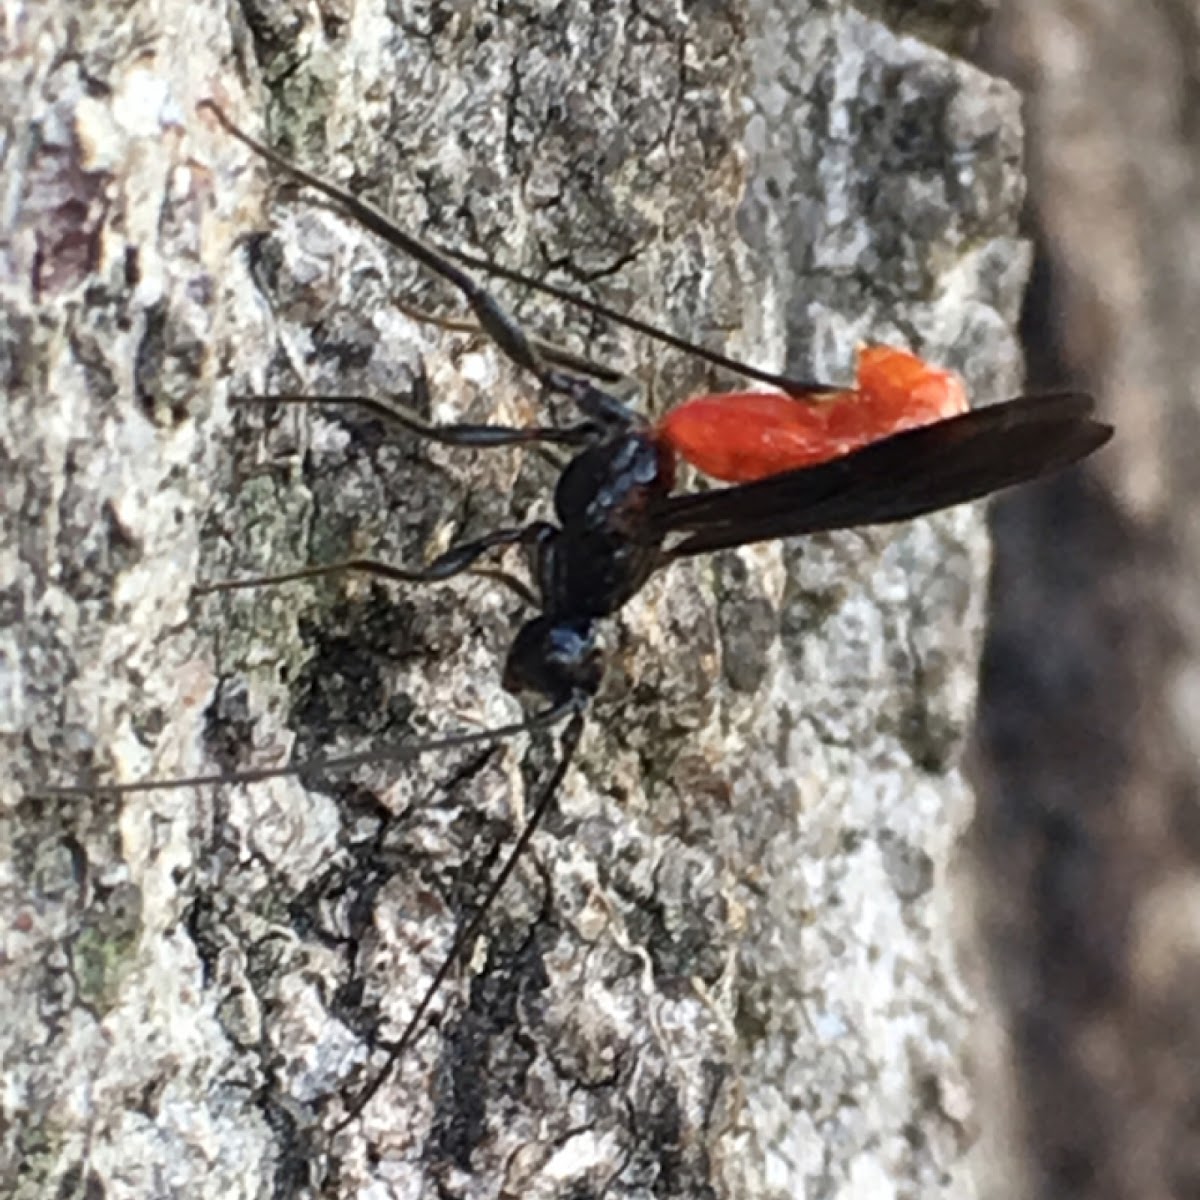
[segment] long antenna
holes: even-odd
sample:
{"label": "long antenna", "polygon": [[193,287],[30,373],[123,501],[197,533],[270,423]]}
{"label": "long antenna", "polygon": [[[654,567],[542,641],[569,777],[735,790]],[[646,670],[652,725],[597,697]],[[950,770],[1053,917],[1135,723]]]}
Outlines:
{"label": "long antenna", "polygon": [[[457,270],[449,259],[550,296],[717,366],[798,396],[840,391],[845,388],[820,382],[795,379],[758,368],[703,347],[592,300],[470,253],[434,246],[405,231],[375,205],[301,167],[240,128],[213,99],[206,99],[198,106],[212,112],[226,131],[282,172],[331,199],[368,230],[414,258],[457,287],[481,316],[476,303],[487,300],[467,274]],[[503,350],[505,338],[488,327]]]}
{"label": "long antenna", "polygon": [[50,798],[65,798],[101,795],[118,796],[157,790],[174,790],[187,787],[252,783],[270,779],[353,769],[364,765],[405,761],[420,754],[503,740],[526,732],[553,726],[579,707],[572,701],[544,710],[520,721],[486,730],[460,732],[440,737],[342,756],[313,758],[279,767],[250,768],[245,770],[218,772],[166,779],[154,778],[119,784],[44,785],[36,790],[36,794]]}
{"label": "long antenna", "polygon": [[563,734],[559,762],[544,787],[525,825],[496,876],[470,919],[457,935],[418,1003],[397,1041],[392,1045],[382,1066],[350,1104],[345,1115],[332,1130],[339,1133],[356,1119],[383,1085],[393,1069],[419,1033],[428,1009],[463,950],[474,940],[489,910],[516,867],[517,863],[551,807],[577,749],[584,726],[584,712],[577,701],[572,701],[573,715]]}

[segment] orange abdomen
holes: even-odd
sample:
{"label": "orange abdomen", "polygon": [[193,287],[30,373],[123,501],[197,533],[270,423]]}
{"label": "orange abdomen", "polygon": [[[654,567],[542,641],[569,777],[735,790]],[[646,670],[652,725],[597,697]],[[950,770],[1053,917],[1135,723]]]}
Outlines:
{"label": "orange abdomen", "polygon": [[665,415],[657,427],[658,436],[701,472],[726,482],[746,482],[835,459],[872,442],[901,431],[956,415],[968,409],[964,384],[955,373],[931,367],[912,354],[886,347],[865,347],[858,353],[857,388],[811,398],[786,396],[780,393],[726,393],[693,397]]}

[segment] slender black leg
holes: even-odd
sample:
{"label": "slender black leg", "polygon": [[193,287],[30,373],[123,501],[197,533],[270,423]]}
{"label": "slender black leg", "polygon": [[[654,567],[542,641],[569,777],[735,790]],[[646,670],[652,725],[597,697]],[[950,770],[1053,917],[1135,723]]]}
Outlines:
{"label": "slender black leg", "polygon": [[643,420],[618,399],[587,380],[548,366],[529,337],[491,294],[446,255],[400,228],[377,207],[289,161],[265,144],[240,129],[215,103],[208,99],[201,104],[213,113],[227,131],[279,170],[339,204],[359,224],[430,269],[460,292],[484,331],[512,362],[531,373],[546,389],[569,397],[585,417],[609,427],[626,428],[641,424]]}
{"label": "slender black leg", "polygon": [[543,540],[555,528],[543,522],[536,522],[531,525],[504,529],[449,549],[421,569],[407,569],[365,557],[327,564],[318,564],[279,574],[213,581],[196,586],[192,594],[199,595],[274,585],[350,572],[406,583],[441,582],[471,569],[477,560],[492,549],[518,544],[531,545]]}
{"label": "slender black leg", "polygon": [[231,405],[244,406],[275,404],[350,406],[357,407],[390,424],[401,427],[419,437],[448,445],[478,448],[488,448],[539,443],[580,446],[594,440],[598,427],[587,422],[565,427],[514,427],[486,424],[438,424],[426,421],[413,410],[397,402],[364,395],[322,395],[291,393],[273,393],[257,395],[235,395],[230,398]]}
{"label": "slender black leg", "polygon": [[57,798],[95,796],[114,796],[161,790],[172,790],[207,785],[228,785],[260,782],[265,780],[306,775],[320,775],[376,764],[403,762],[425,753],[493,743],[537,729],[552,726],[577,710],[578,705],[573,701],[534,714],[514,723],[476,731],[465,731],[423,740],[417,740],[368,751],[325,758],[320,756],[283,765],[171,778],[150,778],[127,783],[101,783],[62,785],[43,784],[32,795]]}
{"label": "slender black leg", "polygon": [[577,749],[584,728],[584,713],[581,700],[572,700],[566,708],[575,710],[563,734],[559,762],[538,797],[525,825],[479,905],[466,924],[458,933],[396,1042],[388,1048],[387,1058],[370,1080],[349,1103],[345,1114],[335,1127],[335,1132],[342,1130],[361,1113],[383,1084],[422,1028],[429,1007],[464,950],[474,941],[491,906],[513,872],[519,860],[551,807]]}

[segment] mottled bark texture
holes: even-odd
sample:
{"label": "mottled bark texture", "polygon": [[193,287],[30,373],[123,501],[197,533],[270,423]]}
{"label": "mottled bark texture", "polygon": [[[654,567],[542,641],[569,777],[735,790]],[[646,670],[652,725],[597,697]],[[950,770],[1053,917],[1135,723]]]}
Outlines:
{"label": "mottled bark texture", "polygon": [[[1017,388],[1013,329],[1027,258],[1014,226],[1021,190],[1017,104],[1011,89],[846,4],[636,3],[126,3],[87,11],[67,1],[29,5],[4,29],[3,506],[0,726],[5,741],[1,1191],[13,1196],[968,1196],[974,1108],[964,1066],[972,1003],[954,958],[967,896],[952,867],[972,803],[956,764],[972,706],[986,555],[980,512],[962,510],[904,528],[727,554],[664,574],[611,625],[609,677],[557,812],[436,1007],[436,1019],[358,1122],[332,1133],[345,1101],[411,1010],[553,760],[554,739],[540,738],[336,778],[53,802],[38,798],[39,779],[167,777],[513,719],[497,667],[518,616],[516,599],[488,579],[407,591],[347,580],[190,601],[194,581],[370,551],[399,562],[545,509],[552,468],[536,454],[435,449],[348,412],[230,410],[231,395],[278,388],[411,395],[423,370],[436,419],[544,420],[544,401],[481,340],[412,322],[396,297],[446,312],[455,300],[348,222],[287,189],[195,109],[215,89],[244,125],[387,206],[406,226],[527,268],[702,341],[811,374],[846,379],[857,338],[898,339],[964,370],[984,402]],[[503,296],[533,328],[636,373],[657,408],[708,380],[702,365],[506,288]]]}
{"label": "mottled bark texture", "polygon": [[[1015,1131],[1032,1169],[1027,1195],[1053,1200],[1182,1200],[1200,1195],[1200,660],[1200,470],[1200,342],[1195,331],[1200,302],[1200,5],[1184,0],[1131,7],[1116,0],[1017,0],[996,27],[997,58],[1028,95],[1032,211],[1045,249],[1028,312],[1031,377],[1089,386],[1120,434],[1088,470],[1015,496],[997,508],[997,615],[985,673],[984,743],[993,784],[985,788],[979,840],[992,881],[988,914],[1016,1066]],[[993,1194],[1013,1196],[1010,1173]]]}

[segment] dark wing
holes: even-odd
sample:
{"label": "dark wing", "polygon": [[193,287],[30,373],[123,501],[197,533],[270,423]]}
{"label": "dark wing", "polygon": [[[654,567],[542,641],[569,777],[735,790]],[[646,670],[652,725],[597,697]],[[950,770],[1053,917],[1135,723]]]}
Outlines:
{"label": "dark wing", "polygon": [[1019,398],[897,434],[825,464],[783,473],[751,484],[668,497],[649,514],[651,531],[657,538],[681,532],[690,534],[663,554],[666,560],[767,540],[831,530],[899,522],[968,501],[1058,470],[1088,455],[1111,438],[1112,427],[1093,420],[1094,402],[1087,394],[1065,393]]}

